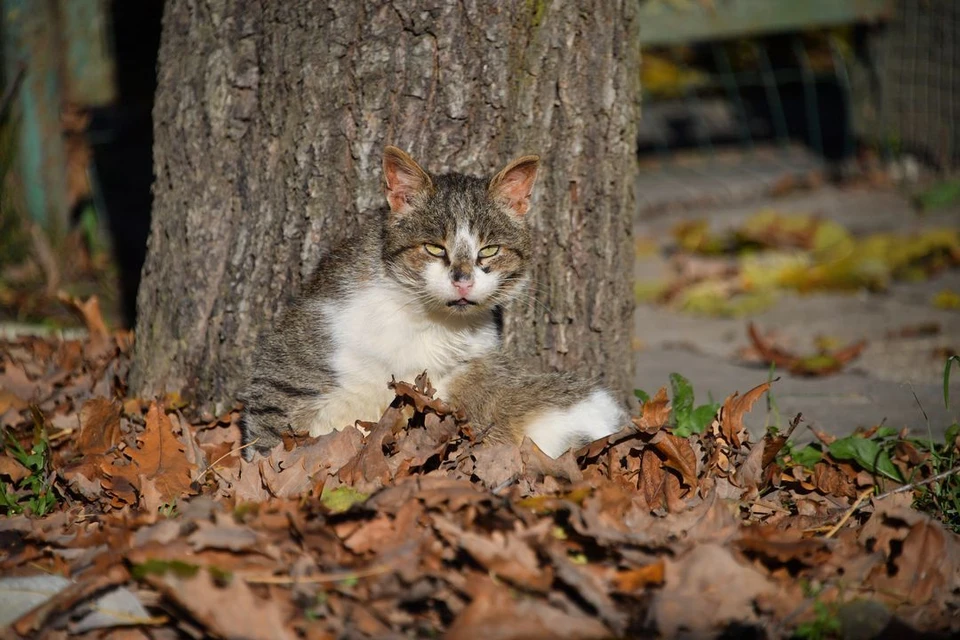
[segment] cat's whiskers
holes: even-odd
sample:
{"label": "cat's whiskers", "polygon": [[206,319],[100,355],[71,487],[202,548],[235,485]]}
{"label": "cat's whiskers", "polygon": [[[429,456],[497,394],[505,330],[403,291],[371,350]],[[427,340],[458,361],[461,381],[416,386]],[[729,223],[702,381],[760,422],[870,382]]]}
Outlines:
{"label": "cat's whiskers", "polygon": [[[531,285],[517,287],[510,291],[500,290],[491,295],[491,299],[496,306],[508,306],[515,302],[526,303],[533,302],[535,306],[539,306],[543,311],[549,315],[553,315],[552,309],[534,294],[546,292]],[[523,278],[514,278],[514,281],[521,281]]]}

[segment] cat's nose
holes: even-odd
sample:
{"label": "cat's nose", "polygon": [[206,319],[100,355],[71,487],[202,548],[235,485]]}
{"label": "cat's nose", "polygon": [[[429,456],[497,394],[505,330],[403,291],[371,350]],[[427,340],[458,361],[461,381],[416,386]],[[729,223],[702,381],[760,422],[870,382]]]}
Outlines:
{"label": "cat's nose", "polygon": [[473,284],[473,280],[468,280],[460,281],[454,280],[453,284],[458,293],[461,297],[465,297],[472,290]]}
{"label": "cat's nose", "polygon": [[455,267],[452,271],[451,278],[453,285],[461,297],[464,297],[473,288],[473,281],[472,272]]}

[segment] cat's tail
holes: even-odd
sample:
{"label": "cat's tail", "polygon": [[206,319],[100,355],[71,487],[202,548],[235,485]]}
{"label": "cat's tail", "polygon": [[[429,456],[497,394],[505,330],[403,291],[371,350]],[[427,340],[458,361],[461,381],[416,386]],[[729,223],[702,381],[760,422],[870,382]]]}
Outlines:
{"label": "cat's tail", "polygon": [[524,437],[529,437],[545,453],[555,458],[567,451],[617,432],[629,423],[629,415],[611,392],[594,380],[587,380],[570,373],[536,373],[528,371],[517,360],[506,354],[496,354],[473,361],[451,384],[449,393],[451,401],[465,410],[469,419],[481,429],[488,429],[485,440],[521,442]]}

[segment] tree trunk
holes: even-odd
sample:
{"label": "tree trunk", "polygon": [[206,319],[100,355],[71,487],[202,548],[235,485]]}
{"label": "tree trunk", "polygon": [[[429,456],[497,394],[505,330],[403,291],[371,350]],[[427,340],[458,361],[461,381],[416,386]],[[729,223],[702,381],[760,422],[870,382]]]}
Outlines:
{"label": "tree trunk", "polygon": [[634,147],[639,108],[639,50],[634,0],[595,0],[570,4],[545,0],[444,3],[410,1],[254,2],[250,0],[168,0],[165,10],[155,111],[155,200],[152,229],[140,295],[132,390],[143,395],[180,390],[206,407],[230,402],[243,379],[259,330],[270,325],[327,248],[350,235],[383,205],[379,163],[385,143],[406,149],[429,170],[487,174],[521,153],[540,153],[544,172],[534,198],[536,300],[520,304],[505,319],[505,337],[540,367],[599,374],[624,392],[631,373],[632,293],[631,289]]}

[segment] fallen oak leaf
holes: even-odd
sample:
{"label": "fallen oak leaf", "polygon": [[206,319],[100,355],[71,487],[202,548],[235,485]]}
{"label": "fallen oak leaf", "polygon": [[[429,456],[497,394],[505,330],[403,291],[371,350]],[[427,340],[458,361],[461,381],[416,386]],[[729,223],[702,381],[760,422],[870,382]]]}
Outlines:
{"label": "fallen oak leaf", "polygon": [[[392,390],[396,393],[398,397],[406,398],[412,401],[415,408],[418,413],[424,413],[425,409],[428,408],[441,415],[446,415],[453,412],[451,407],[440,399],[432,397],[432,393],[429,394],[422,391],[409,383],[392,379],[388,386]],[[429,380],[423,379],[423,388],[427,391],[434,391],[429,385]]]}
{"label": "fallen oak leaf", "polygon": [[146,429],[138,438],[141,448],[125,450],[135,465],[119,468],[130,469],[136,474],[154,482],[159,495],[167,502],[174,500],[190,490],[194,468],[187,459],[184,446],[174,434],[170,420],[163,411],[161,406],[155,402],[150,405],[146,418]]}
{"label": "fallen oak leaf", "polygon": [[650,445],[664,457],[663,466],[672,469],[678,473],[683,483],[690,489],[694,489],[698,486],[697,465],[697,457],[688,439],[679,437],[666,432],[662,431],[650,441]]}
{"label": "fallen oak leaf", "polygon": [[737,392],[726,398],[720,411],[718,428],[721,436],[735,449],[739,449],[742,441],[742,436],[746,431],[743,421],[744,414],[750,411],[752,407],[762,394],[767,392],[771,385],[770,381],[755,387],[742,396]]}
{"label": "fallen oak leaf", "polygon": [[641,415],[632,418],[632,422],[640,430],[647,433],[655,433],[664,427],[667,423],[669,419],[671,410],[667,396],[666,387],[661,387],[654,397],[644,402],[641,407]]}

